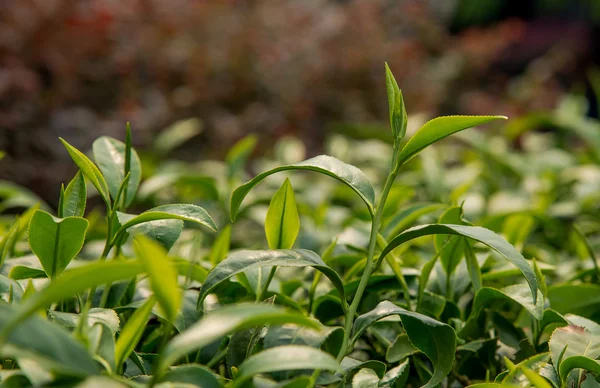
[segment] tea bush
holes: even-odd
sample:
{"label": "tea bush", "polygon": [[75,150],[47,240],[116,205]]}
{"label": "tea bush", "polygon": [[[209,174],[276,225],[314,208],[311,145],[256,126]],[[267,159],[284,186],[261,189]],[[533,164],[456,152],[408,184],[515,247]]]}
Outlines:
{"label": "tea bush", "polygon": [[[60,192],[59,208],[53,211],[24,189],[3,181],[2,209],[29,208],[15,219],[4,217],[0,253],[1,270],[0,341],[2,386],[60,386],[341,387],[450,387],[475,386],[598,387],[600,347],[600,272],[594,253],[598,228],[598,124],[583,118],[576,99],[567,100],[559,110],[546,116],[533,116],[508,124],[506,136],[492,136],[473,130],[464,135],[463,130],[499,120],[504,116],[446,116],[427,121],[415,131],[409,126],[401,90],[386,65],[386,81],[391,132],[391,143],[334,137],[327,146],[331,153],[362,165],[364,171],[333,156],[323,155],[304,160],[302,144],[287,138],[278,144],[274,159],[258,160],[255,167],[262,172],[243,183],[247,163],[257,139],[249,135],[230,151],[225,161],[188,164],[138,155],[131,145],[131,129],[127,128],[125,142],[105,136],[93,142],[93,160],[65,140],[61,141],[80,171]],[[164,135],[163,156],[188,137],[184,121]],[[527,127],[537,120],[546,120],[558,128],[556,134],[527,133]],[[572,140],[568,128],[585,140],[576,153],[562,151]],[[106,210],[87,209],[88,189],[102,200]],[[463,145],[431,145],[455,133]],[[518,154],[507,139],[520,139],[523,148]]]}

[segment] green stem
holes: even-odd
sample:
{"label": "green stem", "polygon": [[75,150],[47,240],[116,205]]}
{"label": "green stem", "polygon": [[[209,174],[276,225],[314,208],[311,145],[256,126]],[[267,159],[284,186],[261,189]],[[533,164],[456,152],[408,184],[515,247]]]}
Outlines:
{"label": "green stem", "polygon": [[368,249],[367,262],[357,290],[347,311],[345,317],[345,330],[342,345],[336,361],[340,362],[350,352],[350,346],[349,341],[357,309],[368,283],[368,281],[375,268],[374,263],[374,255],[377,242],[377,238],[383,214],[384,206],[394,181],[398,173],[400,166],[395,164],[397,152],[395,147],[392,161],[394,164],[387,178],[378,204],[375,213],[372,224]]}
{"label": "green stem", "polygon": [[[261,287],[261,288],[257,294],[256,299],[257,302],[260,302],[266,293],[271,282],[274,276],[277,269],[277,266],[273,266],[271,269],[267,279],[263,287]],[[261,270],[263,269],[258,269]]]}

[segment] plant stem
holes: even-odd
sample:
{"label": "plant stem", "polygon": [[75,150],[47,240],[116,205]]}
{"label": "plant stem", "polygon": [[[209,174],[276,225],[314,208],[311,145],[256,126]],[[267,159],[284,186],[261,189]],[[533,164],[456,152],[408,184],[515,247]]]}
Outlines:
{"label": "plant stem", "polygon": [[395,147],[392,160],[393,166],[387,178],[378,204],[375,213],[372,223],[367,258],[367,262],[357,290],[347,311],[345,317],[345,330],[342,345],[336,361],[340,362],[349,353],[350,349],[349,341],[357,309],[368,283],[368,281],[375,268],[374,263],[374,255],[377,242],[377,238],[383,214],[384,206],[394,181],[398,173],[400,166],[395,163],[397,152]]}
{"label": "plant stem", "polygon": [[264,296],[265,295],[277,269],[277,266],[273,266],[271,269],[267,279],[263,287],[261,287],[261,288],[257,294],[256,299],[257,302],[261,301]]}

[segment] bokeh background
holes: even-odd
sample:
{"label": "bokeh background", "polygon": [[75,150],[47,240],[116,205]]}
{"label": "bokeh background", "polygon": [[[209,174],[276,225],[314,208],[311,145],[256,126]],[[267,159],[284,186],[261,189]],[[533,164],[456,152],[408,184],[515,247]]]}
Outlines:
{"label": "bokeh background", "polygon": [[[515,118],[555,109],[565,94],[578,94],[588,100],[587,116],[598,117],[596,68],[600,61],[600,0],[218,0],[0,0],[0,148],[7,153],[0,165],[0,177],[25,186],[52,203],[57,197],[60,182],[69,180],[76,169],[57,138],[62,136],[79,149],[88,150],[96,136],[108,135],[123,139],[126,121],[131,121],[136,149],[145,150],[162,130],[180,119],[199,118],[203,131],[178,148],[172,157],[193,160],[224,157],[228,148],[247,133],[256,133],[260,140],[255,155],[267,152],[275,140],[289,134],[305,141],[309,156],[319,153],[328,134],[340,132],[356,137],[388,137],[385,122],[387,115],[383,62],[388,61],[403,91],[409,114],[503,114]],[[539,130],[547,130],[542,119]]]}

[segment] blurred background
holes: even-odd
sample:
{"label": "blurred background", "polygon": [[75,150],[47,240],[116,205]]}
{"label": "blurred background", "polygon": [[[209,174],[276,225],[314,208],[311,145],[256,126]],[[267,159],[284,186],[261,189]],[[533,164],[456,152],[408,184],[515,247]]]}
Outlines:
{"label": "blurred background", "polygon": [[[22,184],[52,203],[57,198],[60,182],[69,181],[76,169],[57,137],[63,137],[79,149],[89,150],[94,139],[102,134],[124,139],[125,123],[131,121],[136,149],[149,149],[160,132],[181,119],[197,118],[193,125],[201,131],[170,155],[185,160],[222,159],[233,144],[250,132],[259,135],[255,156],[267,152],[276,140],[289,134],[300,138],[307,146],[307,157],[323,152],[323,140],[332,133],[342,133],[352,137],[387,138],[387,108],[383,63],[387,60],[403,91],[409,115],[428,117],[445,114],[505,114],[513,120],[555,110],[567,93],[581,96],[586,103],[583,115],[598,118],[598,104],[594,90],[599,90],[600,36],[600,0],[223,0],[0,0],[0,148],[7,153],[0,164],[0,178]],[[548,122],[539,119],[535,124],[542,132]]]}

